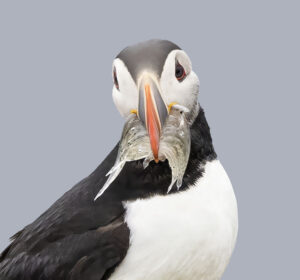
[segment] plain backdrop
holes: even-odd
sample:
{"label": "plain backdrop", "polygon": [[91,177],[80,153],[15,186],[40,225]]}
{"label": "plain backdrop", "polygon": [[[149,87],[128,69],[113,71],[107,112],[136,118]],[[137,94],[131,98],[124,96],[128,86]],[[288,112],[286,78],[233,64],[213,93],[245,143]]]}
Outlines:
{"label": "plain backdrop", "polygon": [[206,113],[211,129],[216,150],[234,185],[239,207],[239,236],[233,257],[223,279],[296,279],[298,275],[300,242],[299,217],[299,126],[300,64],[299,17],[300,5],[295,1],[143,1],[0,1],[0,237],[0,251],[9,244],[9,237],[35,219],[66,191],[96,168],[119,139],[124,122],[113,105],[111,94],[111,63],[116,54],[127,45],[151,38],[169,39],[181,46],[189,55],[201,82],[199,100]]}

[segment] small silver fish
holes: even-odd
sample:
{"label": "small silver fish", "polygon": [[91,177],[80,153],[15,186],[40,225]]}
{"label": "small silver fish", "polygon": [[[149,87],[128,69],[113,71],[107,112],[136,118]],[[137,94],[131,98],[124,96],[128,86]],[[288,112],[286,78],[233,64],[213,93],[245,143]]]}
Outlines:
{"label": "small silver fish", "polygon": [[[174,105],[171,110],[167,119],[164,125],[160,139],[159,153],[158,157],[160,161],[168,160],[172,173],[172,178],[171,183],[168,189],[168,193],[172,188],[173,184],[177,181],[177,189],[181,187],[183,178],[189,157],[190,151],[190,132],[188,123],[184,114],[188,112],[184,107],[180,106]],[[143,166],[146,169],[149,164],[154,159],[151,148],[149,136],[147,131],[139,119],[136,114],[131,114],[128,118],[124,126],[118,152],[117,158],[115,164],[107,174],[108,178],[106,182],[101,189],[95,198],[95,200],[102,195],[119,174],[123,168],[126,162],[144,159]]]}
{"label": "small silver fish", "polygon": [[159,153],[159,159],[167,158],[172,172],[172,178],[170,186],[169,184],[168,193],[172,188],[173,185],[176,181],[177,189],[179,189],[182,184],[182,180],[185,172],[189,157],[190,153],[190,149],[191,143],[189,126],[185,116],[185,112],[176,108],[172,108],[164,127],[163,128],[162,135],[160,140]]}

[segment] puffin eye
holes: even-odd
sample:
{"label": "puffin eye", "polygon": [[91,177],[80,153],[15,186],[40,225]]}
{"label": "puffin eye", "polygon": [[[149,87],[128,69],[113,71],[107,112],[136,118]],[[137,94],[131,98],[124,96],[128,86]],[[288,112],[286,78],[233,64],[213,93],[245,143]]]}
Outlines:
{"label": "puffin eye", "polygon": [[186,76],[186,73],[182,65],[178,62],[177,61],[175,68],[175,75],[178,81],[182,81]]}
{"label": "puffin eye", "polygon": [[114,67],[113,76],[114,84],[117,89],[119,89],[119,85],[116,72],[116,70]]}

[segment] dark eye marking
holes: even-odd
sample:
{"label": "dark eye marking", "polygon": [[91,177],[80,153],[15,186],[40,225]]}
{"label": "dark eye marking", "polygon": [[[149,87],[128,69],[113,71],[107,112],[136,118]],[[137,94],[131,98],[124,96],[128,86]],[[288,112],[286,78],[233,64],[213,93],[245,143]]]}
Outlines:
{"label": "dark eye marking", "polygon": [[175,67],[175,77],[176,77],[178,81],[182,81],[186,76],[186,73],[182,65],[177,61]]}
{"label": "dark eye marking", "polygon": [[113,79],[115,87],[119,90],[119,85],[116,72],[116,70],[114,67],[113,74]]}

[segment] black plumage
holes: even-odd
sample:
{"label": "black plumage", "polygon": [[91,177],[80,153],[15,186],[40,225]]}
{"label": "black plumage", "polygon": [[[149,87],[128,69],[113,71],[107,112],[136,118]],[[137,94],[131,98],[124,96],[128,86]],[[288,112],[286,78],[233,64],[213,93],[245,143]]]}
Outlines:
{"label": "black plumage", "polygon": [[[0,280],[13,280],[86,279],[107,279],[114,269],[125,257],[129,246],[129,229],[124,221],[125,210],[122,202],[142,198],[146,198],[154,194],[166,195],[168,187],[171,181],[171,172],[167,162],[151,163],[144,171],[142,161],[138,161],[127,163],[119,175],[106,192],[94,202],[94,198],[107,179],[105,175],[113,165],[117,155],[118,144],[93,173],[78,183],[58,200],[44,213],[37,219],[15,235],[11,244],[0,256]],[[189,160],[180,191],[184,190],[190,186],[201,176],[203,171],[199,170],[199,164],[215,159],[216,155],[213,146],[209,128],[201,108],[191,128],[191,150]],[[175,186],[171,192],[177,192]]]}

